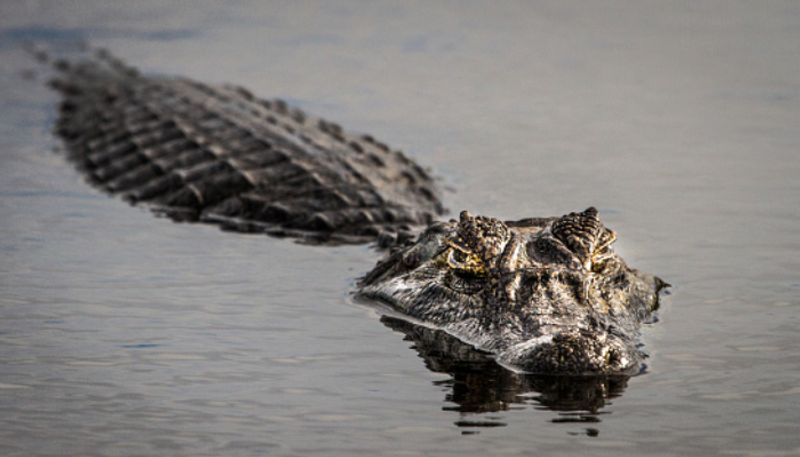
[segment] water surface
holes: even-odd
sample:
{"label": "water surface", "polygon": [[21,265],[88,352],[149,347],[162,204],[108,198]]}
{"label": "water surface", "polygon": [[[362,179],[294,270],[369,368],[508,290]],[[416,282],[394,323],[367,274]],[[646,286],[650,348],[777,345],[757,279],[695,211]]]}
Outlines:
{"label": "water surface", "polygon": [[[52,2],[4,2],[0,8],[0,313],[0,453],[9,456],[70,455],[615,455],[799,455],[800,283],[800,159],[800,7],[780,2],[604,3],[440,3],[272,3]],[[521,380],[487,365],[478,375],[421,357],[398,324],[350,298],[353,282],[378,259],[369,247],[312,247],[267,237],[226,233],[210,226],[171,223],[91,189],[57,152],[51,129],[57,97],[45,88],[46,75],[20,48],[29,39],[68,53],[83,39],[105,47],[148,72],[186,75],[208,82],[236,82],[263,96],[278,96],[352,129],[369,132],[432,168],[448,188],[446,206],[505,218],[556,215],[593,205],[620,235],[617,248],[633,266],[658,274],[674,285],[660,312],[660,321],[643,329],[649,357],[647,373],[628,380],[578,388],[573,403],[566,402],[574,388],[543,380]]]}

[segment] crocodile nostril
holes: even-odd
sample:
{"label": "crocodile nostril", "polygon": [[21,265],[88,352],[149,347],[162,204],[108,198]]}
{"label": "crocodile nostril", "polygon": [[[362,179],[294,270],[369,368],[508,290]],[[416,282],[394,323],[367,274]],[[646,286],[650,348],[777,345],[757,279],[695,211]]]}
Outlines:
{"label": "crocodile nostril", "polygon": [[607,354],[606,361],[608,366],[615,367],[619,365],[621,361],[621,355],[617,349],[610,349]]}

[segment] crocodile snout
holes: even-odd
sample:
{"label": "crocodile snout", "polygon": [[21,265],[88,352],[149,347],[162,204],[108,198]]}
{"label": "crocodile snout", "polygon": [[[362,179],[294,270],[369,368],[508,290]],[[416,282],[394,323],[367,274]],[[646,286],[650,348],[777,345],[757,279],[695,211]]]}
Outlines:
{"label": "crocodile snout", "polygon": [[534,373],[558,373],[575,375],[590,374],[629,374],[633,371],[638,369],[641,361],[637,351],[628,347],[622,342],[611,336],[603,334],[585,333],[578,331],[563,331],[555,334],[551,337],[534,342],[525,343],[512,350],[518,365],[527,372]]}

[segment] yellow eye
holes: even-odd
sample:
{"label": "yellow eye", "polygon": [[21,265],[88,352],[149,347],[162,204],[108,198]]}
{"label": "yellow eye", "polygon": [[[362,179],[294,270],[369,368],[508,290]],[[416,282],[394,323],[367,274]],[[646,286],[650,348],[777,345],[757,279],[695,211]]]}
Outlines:
{"label": "yellow eye", "polygon": [[450,247],[449,251],[448,259],[448,263],[452,265],[463,265],[468,261],[469,257],[465,252],[451,248]]}
{"label": "yellow eye", "polygon": [[616,233],[612,230],[606,228],[606,231],[598,237],[598,240],[589,260],[587,269],[597,272],[602,271],[604,260],[614,255],[609,249],[611,245],[616,239]]}
{"label": "yellow eye", "polygon": [[452,269],[477,276],[482,276],[486,274],[486,268],[481,258],[475,254],[459,246],[452,243],[448,243],[449,247],[444,253],[445,259],[448,266]]}

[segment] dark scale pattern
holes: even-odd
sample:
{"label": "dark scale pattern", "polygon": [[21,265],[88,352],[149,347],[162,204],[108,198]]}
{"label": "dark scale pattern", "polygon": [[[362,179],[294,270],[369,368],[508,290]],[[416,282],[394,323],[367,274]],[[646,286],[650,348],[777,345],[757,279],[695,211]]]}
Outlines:
{"label": "dark scale pattern", "polygon": [[554,236],[560,240],[584,262],[591,260],[591,256],[595,249],[599,244],[606,230],[600,221],[596,208],[591,207],[582,212],[573,212],[559,218],[553,225],[551,230]]}
{"label": "dark scale pattern", "polygon": [[455,241],[457,244],[478,255],[483,261],[487,263],[499,255],[502,251],[510,237],[510,232],[507,226],[502,222],[494,218],[481,216],[474,216],[466,211],[460,212],[460,218],[457,230],[457,237]]}
{"label": "dark scale pattern", "polygon": [[55,65],[59,73],[51,83],[63,96],[56,132],[63,138],[69,157],[101,188],[135,203],[145,203],[180,220],[217,222],[235,230],[263,232],[317,242],[357,242],[405,238],[413,227],[427,224],[443,211],[435,183],[428,173],[401,153],[368,136],[349,133],[334,123],[315,118],[279,100],[260,100],[244,88],[233,86],[213,86],[186,79],[143,76],[106,52],[100,51],[92,58],[75,63],[62,61]]}

